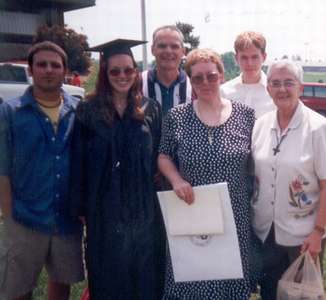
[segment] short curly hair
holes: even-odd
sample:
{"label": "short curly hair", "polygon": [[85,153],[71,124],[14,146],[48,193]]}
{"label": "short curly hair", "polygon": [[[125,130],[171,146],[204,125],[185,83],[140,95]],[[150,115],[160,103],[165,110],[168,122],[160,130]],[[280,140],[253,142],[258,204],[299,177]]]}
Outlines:
{"label": "short curly hair", "polygon": [[188,76],[191,77],[191,67],[197,63],[200,62],[211,62],[215,64],[216,64],[217,69],[220,74],[224,74],[224,68],[223,63],[221,58],[214,50],[210,49],[194,49],[188,53],[187,58],[186,56],[185,70]]}

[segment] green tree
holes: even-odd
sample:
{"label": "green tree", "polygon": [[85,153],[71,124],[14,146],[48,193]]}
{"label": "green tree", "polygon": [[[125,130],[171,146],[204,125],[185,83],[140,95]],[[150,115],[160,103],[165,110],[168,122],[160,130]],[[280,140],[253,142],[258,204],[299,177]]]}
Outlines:
{"label": "green tree", "polygon": [[177,28],[183,33],[184,37],[185,46],[186,50],[186,54],[192,50],[198,47],[200,43],[200,37],[198,36],[194,36],[192,32],[193,32],[194,26],[192,25],[187,23],[177,22],[176,25]]}
{"label": "green tree", "polygon": [[89,47],[86,35],[80,34],[66,26],[55,25],[50,27],[46,25],[39,27],[33,41],[35,43],[45,41],[51,41],[57,44],[64,49],[67,54],[68,58],[68,69],[71,71],[77,71],[82,74],[87,73],[89,68],[91,64],[90,59],[90,53],[86,51]]}
{"label": "green tree", "polygon": [[236,62],[234,53],[232,51],[222,54],[221,57],[224,65],[225,71],[225,75],[224,73],[225,79],[226,81],[232,79],[237,76],[238,76],[240,71],[239,68],[239,67]]}

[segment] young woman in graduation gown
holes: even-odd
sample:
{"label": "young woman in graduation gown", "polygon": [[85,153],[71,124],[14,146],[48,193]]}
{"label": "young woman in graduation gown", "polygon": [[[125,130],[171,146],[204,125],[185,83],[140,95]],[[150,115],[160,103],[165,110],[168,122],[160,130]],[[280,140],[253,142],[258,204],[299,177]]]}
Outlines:
{"label": "young woman in graduation gown", "polygon": [[74,215],[84,217],[87,231],[86,246],[86,262],[90,296],[90,300],[160,299],[164,282],[165,232],[155,191],[153,178],[155,173],[158,143],[160,138],[161,116],[160,108],[158,103],[142,97],[140,93],[139,75],[136,64],[130,49],[130,41],[118,40],[92,49],[101,52],[100,66],[95,92],[79,105],[73,138],[72,167],[72,211]]}

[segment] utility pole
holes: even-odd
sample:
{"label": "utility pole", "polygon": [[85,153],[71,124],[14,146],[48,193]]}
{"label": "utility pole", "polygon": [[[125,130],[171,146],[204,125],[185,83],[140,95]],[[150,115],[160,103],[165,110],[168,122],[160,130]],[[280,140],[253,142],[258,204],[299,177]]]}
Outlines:
{"label": "utility pole", "polygon": [[[142,35],[142,40],[146,41],[147,40],[146,27],[146,13],[145,0],[141,0],[141,17]],[[147,70],[148,67],[147,62],[147,45],[145,44],[143,44],[143,70]]]}

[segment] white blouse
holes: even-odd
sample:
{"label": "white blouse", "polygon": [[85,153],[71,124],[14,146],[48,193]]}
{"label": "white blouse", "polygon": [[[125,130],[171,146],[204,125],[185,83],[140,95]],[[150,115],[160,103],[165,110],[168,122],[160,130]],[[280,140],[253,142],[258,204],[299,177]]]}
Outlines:
{"label": "white blouse", "polygon": [[281,133],[277,120],[277,111],[268,113],[256,121],[252,138],[252,153],[255,164],[255,191],[251,206],[253,213],[252,220],[254,229],[258,237],[264,242],[273,222],[275,229],[275,239],[278,244],[286,246],[294,246],[302,244],[305,239],[312,231],[315,224],[316,215],[319,205],[319,180],[326,179],[326,118],[311,110],[300,101],[297,108],[287,128]]}

